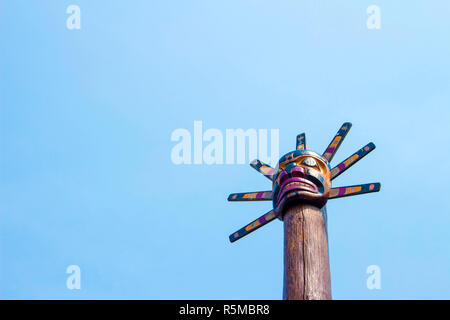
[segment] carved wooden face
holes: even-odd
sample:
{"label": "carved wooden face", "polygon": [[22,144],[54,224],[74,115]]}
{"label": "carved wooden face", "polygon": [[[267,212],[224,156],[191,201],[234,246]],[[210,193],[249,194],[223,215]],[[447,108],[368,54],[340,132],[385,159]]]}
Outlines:
{"label": "carved wooden face", "polygon": [[311,204],[321,208],[326,204],[331,186],[329,162],[315,152],[303,150],[296,150],[285,155],[281,158],[276,168],[273,183],[273,203],[274,209],[278,211],[283,210],[283,207],[293,202],[302,202]]}
{"label": "carved wooden face", "polygon": [[327,200],[380,191],[381,183],[371,183],[331,188],[331,181],[337,177],[375,149],[375,145],[371,142],[331,169],[330,164],[335,154],[351,127],[351,123],[346,122],[341,127],[321,156],[314,152],[306,150],[306,136],[303,132],[296,137],[296,150],[284,155],[279,161],[275,169],[257,159],[250,163],[251,166],[273,182],[271,191],[248,192],[229,194],[228,201],[273,201],[273,209],[247,225],[230,235],[230,241],[233,242],[245,236],[277,218],[283,219],[284,208],[294,204],[308,203],[320,208],[326,204]]}

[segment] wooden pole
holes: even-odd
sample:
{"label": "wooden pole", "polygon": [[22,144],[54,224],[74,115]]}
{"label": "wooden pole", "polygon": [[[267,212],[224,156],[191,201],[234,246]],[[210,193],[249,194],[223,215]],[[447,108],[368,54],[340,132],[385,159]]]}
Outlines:
{"label": "wooden pole", "polygon": [[328,244],[326,222],[326,210],[307,204],[294,204],[286,209],[283,216],[284,226],[284,279],[283,298],[287,300],[327,300],[331,299],[331,284],[329,263]]}
{"label": "wooden pole", "polygon": [[280,217],[284,222],[284,275],[283,298],[289,300],[331,300],[331,285],[328,246],[326,201],[333,199],[380,191],[381,183],[370,183],[339,187],[333,187],[330,182],[375,149],[375,145],[371,142],[337,165],[332,168],[330,163],[339,147],[352,125],[346,121],[341,127],[325,151],[322,155],[306,149],[306,137],[304,133],[297,136],[295,150],[282,156],[274,168],[256,159],[250,163],[251,166],[272,181],[272,191],[235,193],[229,195],[228,201],[261,201],[265,200],[273,202],[273,209],[240,229],[229,236],[230,241],[234,242],[274,220]]}

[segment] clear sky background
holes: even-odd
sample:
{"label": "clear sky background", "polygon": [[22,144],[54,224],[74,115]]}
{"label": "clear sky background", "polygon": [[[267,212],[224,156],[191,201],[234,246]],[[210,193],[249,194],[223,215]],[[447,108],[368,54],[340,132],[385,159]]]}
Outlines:
{"label": "clear sky background", "polygon": [[[227,203],[228,193],[270,189],[270,182],[247,165],[176,165],[171,162],[171,133],[179,127],[192,131],[194,120],[202,120],[204,129],[280,129],[280,154],[293,150],[297,133],[306,132],[309,149],[322,153],[342,123],[349,120],[354,125],[333,161],[335,165],[371,140],[378,148],[332,183],[336,186],[381,181],[381,193],[334,200],[327,204],[333,299],[450,299],[450,210],[448,190],[450,146],[449,122],[450,118],[450,1],[345,1],[193,0],[181,1],[1,0],[0,9],[0,298],[11,299],[280,299],[282,295],[282,222],[276,221],[231,245],[228,235],[272,208],[270,203]],[[73,264],[81,267],[81,290],[66,289],[66,267]],[[381,269],[381,290],[366,289],[366,267],[377,264]],[[66,29],[67,7],[73,3],[81,7],[81,30]],[[381,7],[381,30],[366,29],[367,7],[374,4]]]}

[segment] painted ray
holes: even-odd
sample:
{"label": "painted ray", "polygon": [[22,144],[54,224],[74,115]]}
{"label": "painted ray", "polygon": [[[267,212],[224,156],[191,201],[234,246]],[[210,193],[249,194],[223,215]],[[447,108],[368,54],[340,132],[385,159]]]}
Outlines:
{"label": "painted ray", "polygon": [[262,191],[260,192],[256,192],[236,193],[230,194],[228,198],[228,201],[268,201],[273,199],[272,191]]}
{"label": "painted ray", "polygon": [[369,184],[365,184],[349,186],[333,188],[330,190],[330,194],[328,199],[333,199],[350,196],[358,195],[367,193],[376,192],[380,191],[381,185],[380,183],[367,183]]}
{"label": "painted ray", "polygon": [[352,155],[342,162],[336,166],[331,170],[331,180],[335,179],[337,177],[360,160],[365,156],[375,149],[375,145],[371,142],[367,144],[367,145],[360,149]]}
{"label": "painted ray", "polygon": [[296,150],[306,150],[306,138],[305,133],[304,133],[297,135],[296,146]]}
{"label": "painted ray", "polygon": [[247,235],[268,223],[272,221],[278,217],[278,213],[272,210],[245,226],[229,236],[230,241],[233,242]]}
{"label": "painted ray", "polygon": [[329,145],[325,151],[322,156],[329,162],[332,160],[335,154],[339,148],[342,142],[349,131],[352,125],[351,123],[347,122],[341,126],[341,127]]}
{"label": "painted ray", "polygon": [[275,173],[275,169],[257,159],[254,159],[250,164],[253,168],[261,173],[265,176],[270,180],[273,180],[273,177]]}

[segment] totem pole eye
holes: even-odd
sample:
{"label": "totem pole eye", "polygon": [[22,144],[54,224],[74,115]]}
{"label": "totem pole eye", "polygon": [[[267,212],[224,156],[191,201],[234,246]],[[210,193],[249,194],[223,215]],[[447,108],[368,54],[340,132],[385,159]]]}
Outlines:
{"label": "totem pole eye", "polygon": [[310,167],[317,167],[317,163],[313,158],[309,157],[305,159],[304,159],[302,163]]}

